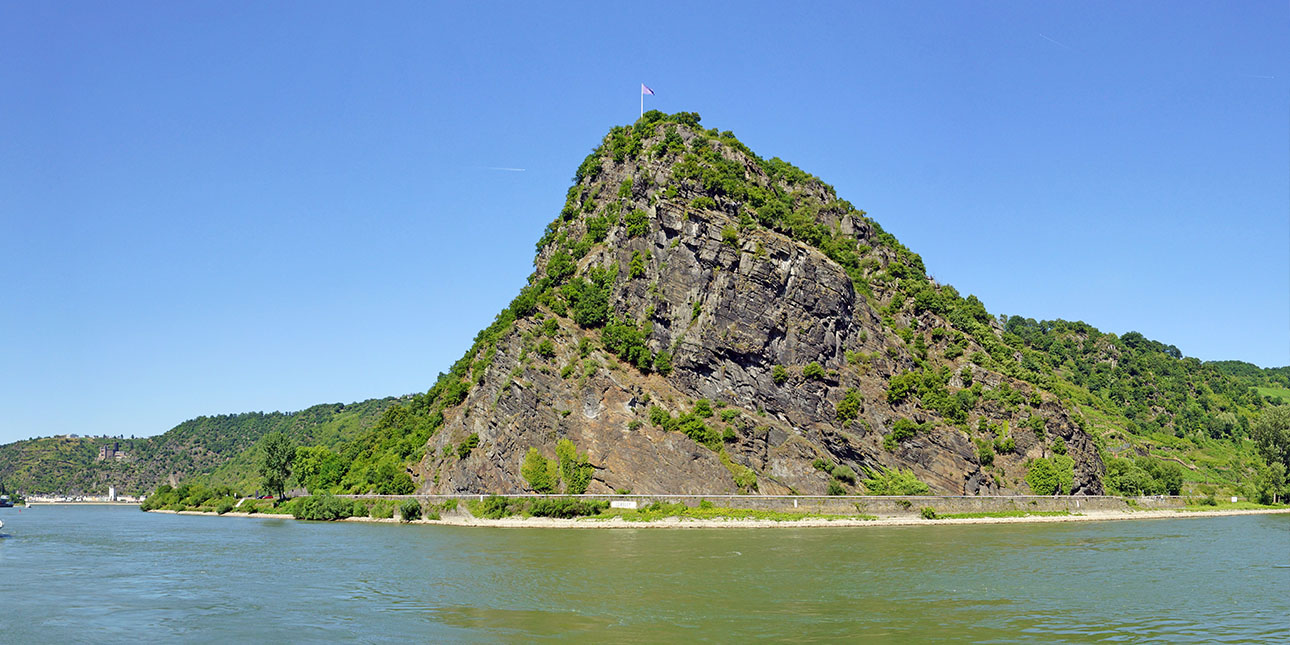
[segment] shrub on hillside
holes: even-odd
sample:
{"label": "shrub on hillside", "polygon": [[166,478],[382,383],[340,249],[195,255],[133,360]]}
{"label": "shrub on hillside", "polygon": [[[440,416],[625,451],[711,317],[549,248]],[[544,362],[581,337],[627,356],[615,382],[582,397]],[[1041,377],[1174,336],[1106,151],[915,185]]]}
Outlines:
{"label": "shrub on hillside", "polygon": [[892,403],[897,403],[902,401],[910,395],[914,391],[919,379],[917,372],[905,372],[894,376],[890,379],[887,394],[888,401]]}
{"label": "shrub on hillside", "polygon": [[660,407],[655,405],[650,407],[649,412],[650,421],[655,426],[660,428],[667,429],[674,423],[672,416],[667,411]]}
{"label": "shrub on hillside", "polygon": [[699,417],[706,418],[711,418],[714,414],[711,404],[707,399],[699,399],[694,402],[693,414]]}
{"label": "shrub on hillside", "polygon": [[559,464],[559,473],[567,494],[584,494],[589,485],[594,472],[594,467],[589,462],[587,455],[578,453],[573,442],[567,439],[561,439],[556,445],[556,453]]}
{"label": "shrub on hillside", "polygon": [[645,235],[648,231],[649,227],[649,219],[647,213],[639,208],[628,213],[624,217],[624,221],[629,238]]}
{"label": "shrub on hillside", "polygon": [[926,429],[928,424],[918,424],[904,418],[900,418],[895,421],[890,432],[884,437],[883,446],[889,451],[894,451],[899,443],[915,436],[918,431]]}
{"label": "shrub on hillside", "polygon": [[890,469],[880,467],[878,471],[866,471],[867,479],[862,482],[870,495],[922,495],[930,492],[929,486],[918,479],[912,470]]}
{"label": "shrub on hillside", "polygon": [[995,452],[993,444],[987,439],[978,438],[974,440],[977,450],[978,462],[984,466],[992,465],[994,460]]}
{"label": "shrub on hillside", "polygon": [[554,463],[544,457],[536,447],[530,447],[521,466],[521,474],[534,492],[539,493],[553,493],[559,476]]}
{"label": "shrub on hillside", "polygon": [[849,388],[843,397],[836,406],[836,416],[838,420],[843,423],[853,420],[858,416],[862,401],[862,397],[859,391],[854,388]]}
{"label": "shrub on hillside", "polygon": [[701,196],[691,200],[691,206],[697,209],[710,209],[708,210],[716,209],[717,205],[713,198],[706,196]]}
{"label": "shrub on hillside", "polygon": [[[1013,453],[1016,449],[1016,443],[1014,438],[1009,436],[997,438],[993,441],[993,449],[997,452],[1002,454]],[[1064,454],[1066,453],[1053,450],[1059,454]]]}
{"label": "shrub on hillside", "polygon": [[477,433],[471,433],[457,448],[457,454],[460,459],[466,459],[479,444],[479,438]]}
{"label": "shrub on hillside", "polygon": [[639,326],[632,318],[621,319],[614,315],[605,325],[601,334],[602,343],[606,349],[626,362],[635,365],[641,372],[648,372],[653,364],[654,358],[646,343],[650,332],[650,324]]}
{"label": "shrub on hillside", "polygon": [[555,356],[555,352],[554,345],[550,339],[543,339],[537,346],[535,349],[536,353],[545,358],[549,359]]}
{"label": "shrub on hillside", "polygon": [[654,368],[660,375],[667,376],[673,371],[672,358],[670,353],[666,351],[661,351],[654,357]]}
{"label": "shrub on hillside", "polygon": [[1035,495],[1065,495],[1070,494],[1073,484],[1073,459],[1064,455],[1055,455],[1050,458],[1039,458],[1032,461],[1025,477],[1027,483]]}
{"label": "shrub on hillside", "polygon": [[840,481],[853,484],[855,483],[856,477],[855,473],[848,467],[841,465],[836,465],[831,468],[830,473],[832,477]]}

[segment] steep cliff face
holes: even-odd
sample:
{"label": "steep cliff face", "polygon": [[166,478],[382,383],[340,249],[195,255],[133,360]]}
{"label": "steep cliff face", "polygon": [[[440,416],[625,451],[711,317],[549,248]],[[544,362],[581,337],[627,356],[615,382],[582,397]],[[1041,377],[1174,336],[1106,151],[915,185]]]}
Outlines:
{"label": "steep cliff face", "polygon": [[580,168],[566,206],[540,242],[530,285],[449,376],[458,394],[442,408],[444,420],[412,474],[422,492],[514,493],[535,490],[698,494],[863,492],[864,473],[906,468],[938,494],[1027,493],[1027,465],[1040,457],[1070,468],[1076,494],[1100,494],[1102,465],[1089,436],[1052,395],[994,369],[1010,360],[999,326],[975,300],[929,281],[921,261],[823,183],[783,162],[758,158],[729,134],[699,128],[697,115],[649,115],[632,127],[616,128]]}

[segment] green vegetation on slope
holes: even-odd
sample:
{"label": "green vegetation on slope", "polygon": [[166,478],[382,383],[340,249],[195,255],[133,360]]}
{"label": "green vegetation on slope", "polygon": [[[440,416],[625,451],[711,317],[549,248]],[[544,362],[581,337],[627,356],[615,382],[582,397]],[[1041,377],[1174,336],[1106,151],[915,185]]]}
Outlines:
{"label": "green vegetation on slope", "polygon": [[[1006,318],[1001,341],[1022,359],[1001,366],[1005,372],[1058,394],[1069,406],[1082,412],[1086,426],[1098,439],[1108,466],[1107,490],[1119,494],[1177,493],[1184,488],[1174,484],[1178,478],[1170,462],[1181,468],[1182,484],[1218,484],[1233,492],[1255,496],[1254,480],[1265,465],[1250,437],[1251,423],[1281,400],[1264,392],[1276,393],[1290,380],[1290,368],[1266,369],[1235,361],[1205,362],[1183,356],[1178,349],[1131,332],[1119,336],[1102,332],[1082,322],[1040,321],[1015,316]],[[1136,464],[1139,471],[1170,469],[1170,483],[1147,483],[1131,469],[1121,454]]]}
{"label": "green vegetation on slope", "polygon": [[[147,438],[75,437],[62,436],[21,441],[0,446],[0,479],[13,489],[29,493],[106,494],[113,485],[120,494],[143,494],[174,478],[184,480],[198,476],[209,484],[228,486],[240,490],[255,490],[259,482],[255,472],[256,442],[271,432],[280,432],[299,444],[334,446],[345,442],[371,428],[381,414],[399,400],[385,397],[352,404],[323,404],[293,413],[250,413],[198,417],[184,422],[163,434]],[[97,461],[100,447],[116,445],[125,458]]]}

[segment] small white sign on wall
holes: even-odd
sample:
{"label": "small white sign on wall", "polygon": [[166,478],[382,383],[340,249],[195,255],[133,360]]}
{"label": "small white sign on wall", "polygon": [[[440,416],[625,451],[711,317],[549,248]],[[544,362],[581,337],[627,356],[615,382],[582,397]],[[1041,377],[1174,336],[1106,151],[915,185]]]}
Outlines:
{"label": "small white sign on wall", "polygon": [[610,501],[610,508],[637,509],[638,505],[637,501],[629,500],[623,501]]}

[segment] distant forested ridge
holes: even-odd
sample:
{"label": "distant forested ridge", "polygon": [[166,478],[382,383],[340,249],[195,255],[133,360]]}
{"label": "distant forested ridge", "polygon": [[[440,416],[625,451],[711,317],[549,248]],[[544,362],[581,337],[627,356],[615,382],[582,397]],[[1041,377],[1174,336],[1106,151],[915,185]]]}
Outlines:
{"label": "distant forested ridge", "polygon": [[1104,333],[1082,322],[1040,321],[1014,316],[1005,318],[1003,341],[1023,352],[1016,372],[1024,379],[1057,388],[1064,381],[1080,389],[1072,395],[1107,412],[1117,413],[1129,422],[1123,425],[1131,434],[1148,435],[1163,431],[1181,438],[1201,434],[1215,439],[1232,438],[1247,434],[1251,420],[1265,407],[1290,402],[1290,367],[1264,368],[1238,361],[1203,362],[1183,355],[1177,347],[1149,339],[1134,331],[1120,336]]}
{"label": "distant forested ridge", "polygon": [[[270,432],[281,431],[299,443],[332,447],[368,432],[382,413],[401,400],[392,397],[351,404],[322,404],[297,412],[260,412],[198,417],[184,422],[162,434],[145,438],[62,436],[24,440],[0,446],[0,482],[12,489],[39,494],[106,494],[110,485],[120,493],[133,495],[148,492],[161,483],[214,476],[225,482],[249,482],[252,478],[252,450],[257,441]],[[123,455],[99,461],[100,447],[116,447]]]}
{"label": "distant forested ridge", "polygon": [[1185,465],[1188,482],[1218,485],[1231,492],[1246,493],[1262,467],[1251,437],[1251,427],[1257,418],[1272,407],[1290,404],[1290,367],[1263,368],[1243,361],[1206,361],[1184,356],[1177,347],[1152,340],[1135,331],[1120,335],[1105,333],[1083,322],[1039,321],[1019,316],[1005,317],[1003,341],[1020,352],[1015,369],[1019,377],[1058,393],[1080,409],[1097,437],[1108,464],[1108,483],[1114,492],[1160,492],[1116,487],[1116,475],[1132,467],[1134,462],[1148,464],[1161,460]]}

